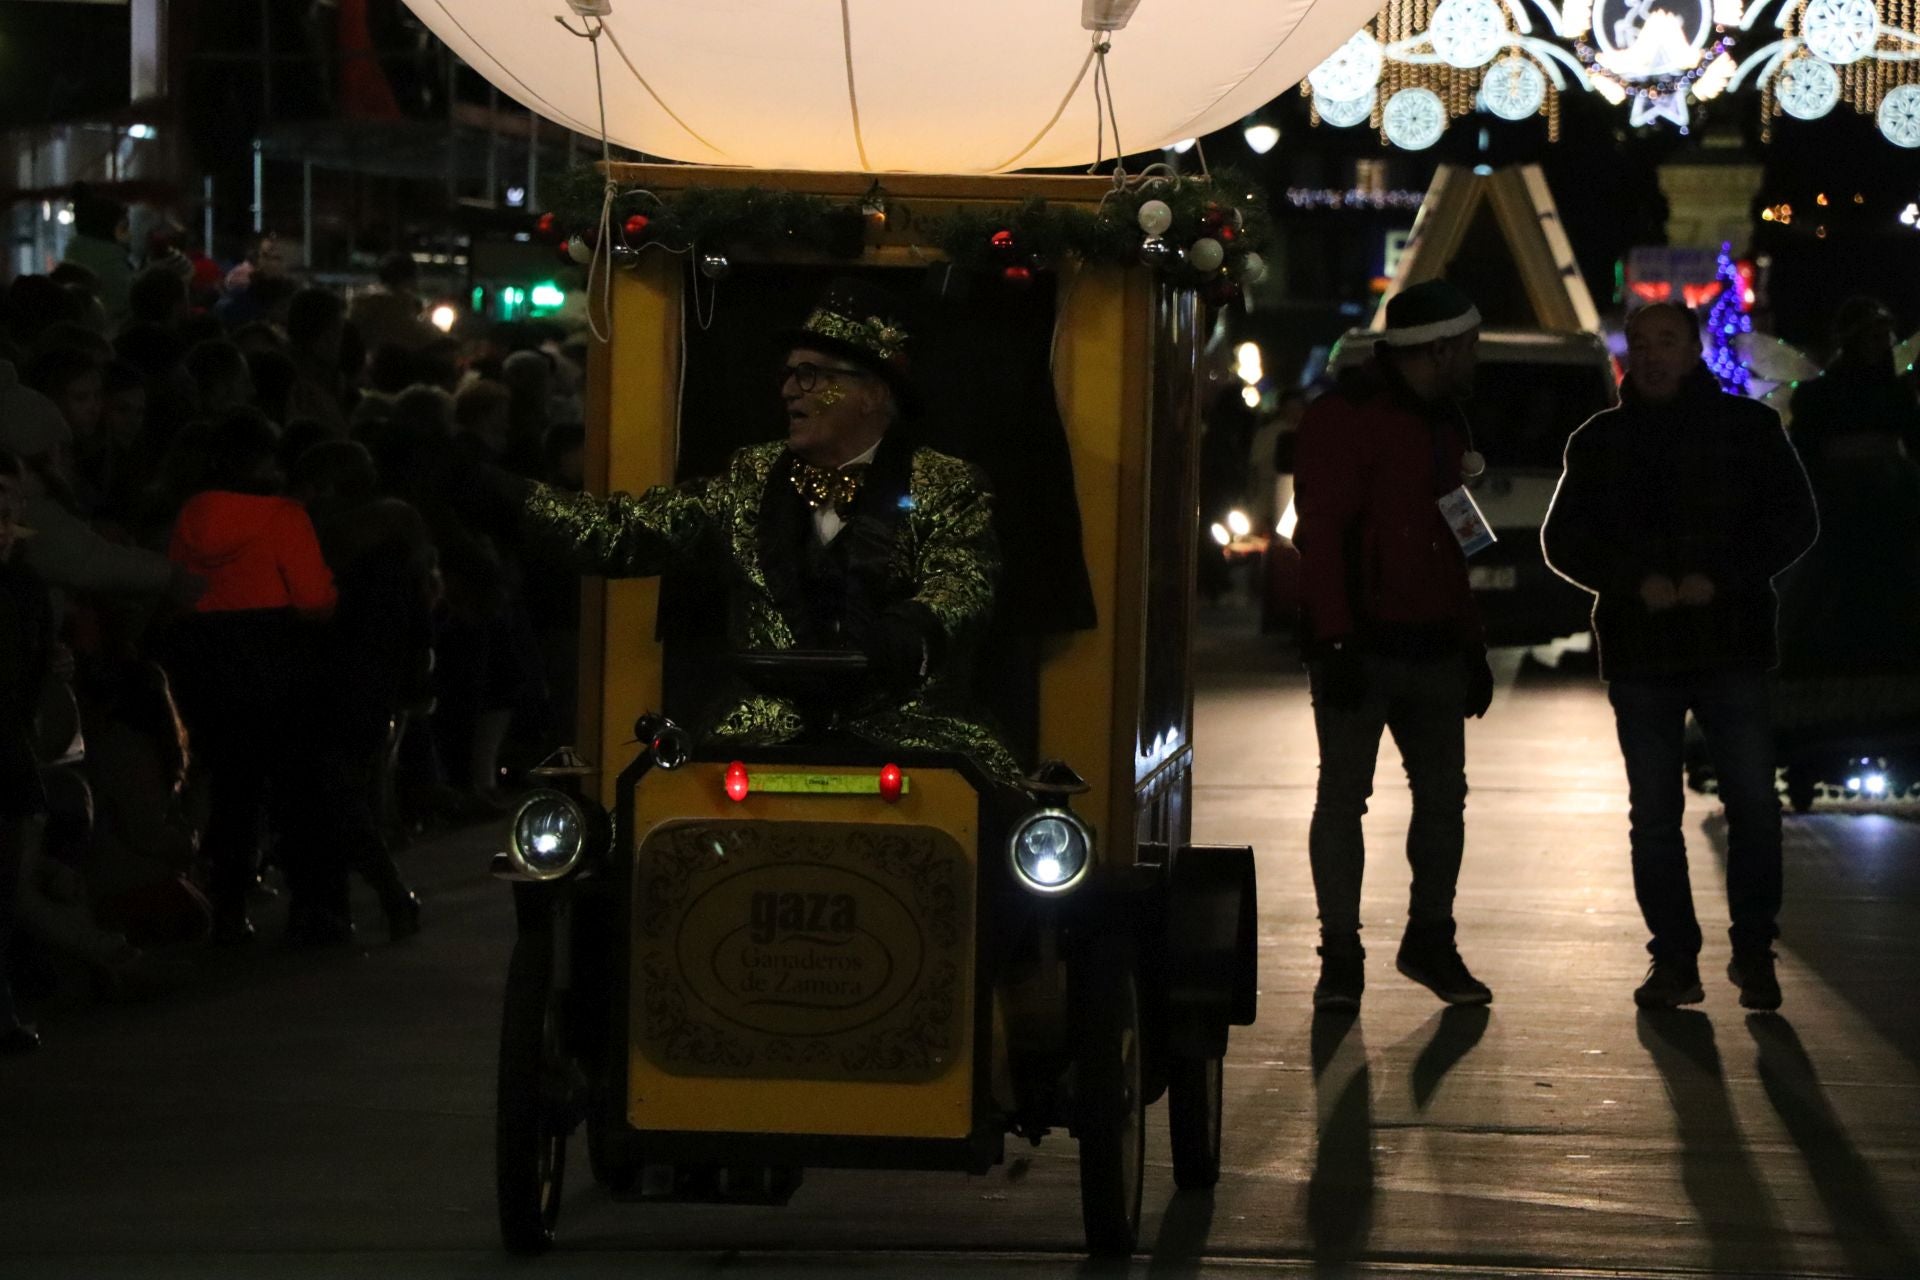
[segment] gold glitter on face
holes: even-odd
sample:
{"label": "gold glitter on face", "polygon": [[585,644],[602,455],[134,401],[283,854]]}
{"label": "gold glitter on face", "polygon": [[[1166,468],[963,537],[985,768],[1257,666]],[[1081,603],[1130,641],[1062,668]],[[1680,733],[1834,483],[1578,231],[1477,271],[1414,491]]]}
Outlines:
{"label": "gold glitter on face", "polygon": [[824,407],[830,407],[838,403],[845,398],[846,391],[839,383],[829,382],[816,390],[813,394],[817,403]]}

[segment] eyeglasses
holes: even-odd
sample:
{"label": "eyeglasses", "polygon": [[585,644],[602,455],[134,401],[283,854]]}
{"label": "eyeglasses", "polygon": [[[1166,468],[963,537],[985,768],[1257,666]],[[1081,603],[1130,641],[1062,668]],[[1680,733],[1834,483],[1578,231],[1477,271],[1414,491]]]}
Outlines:
{"label": "eyeglasses", "polygon": [[831,379],[843,377],[865,377],[870,376],[866,371],[857,369],[819,366],[809,361],[783,366],[780,372],[780,384],[784,385],[789,380],[794,381],[801,392],[805,393],[813,391],[823,377]]}

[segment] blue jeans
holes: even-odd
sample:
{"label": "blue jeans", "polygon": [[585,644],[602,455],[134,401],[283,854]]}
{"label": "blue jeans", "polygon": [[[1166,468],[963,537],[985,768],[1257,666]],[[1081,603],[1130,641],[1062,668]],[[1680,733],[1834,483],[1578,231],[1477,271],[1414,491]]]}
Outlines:
{"label": "blue jeans", "polygon": [[1750,671],[1614,680],[1608,688],[1629,783],[1631,856],[1636,896],[1651,937],[1647,950],[1657,959],[1693,960],[1701,949],[1702,937],[1693,906],[1682,826],[1685,801],[1683,748],[1686,716],[1691,710],[1705,735],[1728,822],[1726,882],[1731,920],[1730,938],[1736,948],[1766,948],[1778,934],[1776,920],[1782,900],[1782,836],[1767,682],[1763,672]]}
{"label": "blue jeans", "polygon": [[1464,806],[1467,793],[1464,734],[1465,672],[1458,656],[1416,660],[1366,656],[1367,688],[1361,704],[1353,708],[1328,708],[1320,695],[1324,674],[1318,663],[1310,667],[1320,762],[1315,806],[1309,834],[1309,853],[1323,939],[1343,941],[1358,935],[1364,855],[1362,820],[1372,791],[1381,734],[1390,731],[1403,757],[1413,801],[1406,853],[1412,872],[1409,927],[1452,940],[1452,910],[1464,842]]}

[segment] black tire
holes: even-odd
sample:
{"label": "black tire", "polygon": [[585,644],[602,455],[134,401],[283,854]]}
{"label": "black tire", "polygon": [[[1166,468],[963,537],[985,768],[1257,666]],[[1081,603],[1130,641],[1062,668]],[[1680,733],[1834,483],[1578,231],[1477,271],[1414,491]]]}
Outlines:
{"label": "black tire", "polygon": [[1219,1180],[1223,1107],[1223,1060],[1219,1057],[1175,1059],[1169,1065],[1168,1108],[1175,1183],[1180,1190],[1204,1190],[1213,1188]]}
{"label": "black tire", "polygon": [[1789,766],[1786,771],[1786,787],[1789,804],[1795,813],[1806,814],[1814,808],[1818,794],[1818,783],[1811,771],[1801,766]]}
{"label": "black tire", "polygon": [[1084,1233],[1089,1253],[1097,1257],[1124,1257],[1133,1254],[1138,1238],[1145,1156],[1145,1064],[1137,974],[1129,938],[1103,937],[1091,941],[1070,972],[1075,1017],[1075,1135],[1078,1140]]}
{"label": "black tire", "polygon": [[595,1182],[615,1194],[625,1194],[638,1184],[641,1169],[639,1164],[616,1153],[607,1130],[619,1123],[617,1112],[609,1106],[605,1087],[596,1087],[586,1128],[589,1169]]}
{"label": "black tire", "polygon": [[570,1065],[560,1047],[558,1001],[552,987],[552,940],[535,935],[521,937],[513,948],[505,993],[497,1083],[496,1116],[496,1189],[499,1221],[503,1245],[516,1254],[539,1254],[552,1247],[563,1192]]}

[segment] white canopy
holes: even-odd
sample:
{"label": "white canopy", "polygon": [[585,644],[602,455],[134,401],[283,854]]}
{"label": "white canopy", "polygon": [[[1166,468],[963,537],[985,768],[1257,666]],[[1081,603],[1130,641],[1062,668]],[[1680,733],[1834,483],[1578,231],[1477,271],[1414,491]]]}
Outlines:
{"label": "white canopy", "polygon": [[[613,0],[600,44],[609,136],[618,144],[657,157],[707,164],[791,169],[973,173],[1087,164],[1097,153],[1091,37],[1073,0]],[[1288,89],[1372,16],[1380,0],[1142,0],[1124,28],[1112,33],[1108,68],[1123,146],[1137,153],[1225,127]],[[565,0],[406,0],[433,32],[499,89],[547,118],[590,136],[600,133],[590,46],[554,21],[581,23]],[[1128,6],[1095,0],[1092,9],[1114,14]]]}

